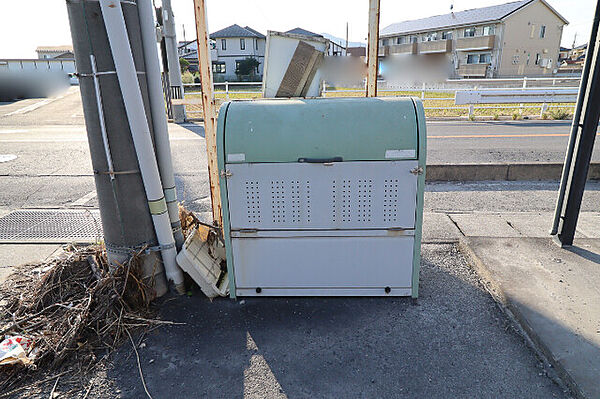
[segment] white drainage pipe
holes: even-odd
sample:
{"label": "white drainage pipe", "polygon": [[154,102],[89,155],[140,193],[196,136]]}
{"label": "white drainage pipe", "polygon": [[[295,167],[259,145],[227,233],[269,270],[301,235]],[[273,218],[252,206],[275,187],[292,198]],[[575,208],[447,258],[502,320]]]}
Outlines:
{"label": "white drainage pipe", "polygon": [[176,249],[155,155],[138,80],[129,41],[120,0],[100,0],[100,4],[111,50],[135,148],[149,206],[166,273],[167,279],[173,281],[177,290],[182,293],[184,289],[184,280],[183,273],[176,263]]}
{"label": "white drainage pipe", "polygon": [[149,95],[152,119],[157,160],[170,220],[178,250],[183,244],[183,236],[179,216],[179,212],[168,131],[167,121],[161,81],[161,75],[156,38],[156,27],[154,23],[152,0],[138,0],[137,3],[146,71],[146,77]]}

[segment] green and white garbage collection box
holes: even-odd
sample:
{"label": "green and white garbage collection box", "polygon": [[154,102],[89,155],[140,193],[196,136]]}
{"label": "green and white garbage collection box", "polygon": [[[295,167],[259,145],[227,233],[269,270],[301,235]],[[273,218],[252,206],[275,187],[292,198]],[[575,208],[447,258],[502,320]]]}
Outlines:
{"label": "green and white garbage collection box", "polygon": [[223,216],[223,224],[231,296],[418,296],[418,291],[426,148],[426,130],[423,106],[417,98],[389,98],[283,99],[226,102],[220,108],[217,136],[217,146]]}

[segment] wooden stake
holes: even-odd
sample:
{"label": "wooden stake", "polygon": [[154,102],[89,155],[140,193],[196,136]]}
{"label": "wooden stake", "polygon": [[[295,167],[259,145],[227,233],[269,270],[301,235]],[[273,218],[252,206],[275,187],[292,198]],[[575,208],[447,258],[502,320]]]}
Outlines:
{"label": "wooden stake", "polygon": [[366,97],[373,97],[377,96],[377,86],[378,64],[378,52],[379,32],[380,0],[369,0],[369,25],[368,36],[367,59],[368,68],[367,75],[367,84]]}
{"label": "wooden stake", "polygon": [[212,204],[213,218],[220,228],[222,225],[222,216],[218,169],[216,139],[216,106],[214,101],[212,68],[210,56],[209,37],[206,12],[206,0],[194,0],[199,67],[201,83],[205,136],[207,152],[208,165],[210,189]]}

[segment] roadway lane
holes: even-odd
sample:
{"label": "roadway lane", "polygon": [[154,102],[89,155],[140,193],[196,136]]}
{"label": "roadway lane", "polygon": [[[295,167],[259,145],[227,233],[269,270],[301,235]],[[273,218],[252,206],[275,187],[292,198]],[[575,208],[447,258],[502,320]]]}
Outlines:
{"label": "roadway lane", "polygon": [[0,103],[0,126],[33,126],[56,125],[84,125],[83,111],[78,86],[72,86],[66,91],[49,98],[42,98],[28,99],[12,102],[4,103]]}
{"label": "roadway lane", "polygon": [[[428,147],[428,163],[482,163],[527,162],[563,162],[571,125],[571,121],[520,120],[522,121],[487,121],[483,122],[459,121],[427,121]],[[593,161],[600,161],[600,151],[597,144],[593,154]]]}
{"label": "roadway lane", "polygon": [[[49,99],[32,99],[9,103],[0,103],[0,154],[15,154],[17,158],[0,164],[0,210],[44,206],[71,206],[82,203],[81,199],[94,190],[90,158],[78,89],[75,87],[57,97]],[[428,126],[428,163],[465,163],[563,161],[570,121],[506,121],[484,122],[454,121],[429,121]],[[209,211],[208,184],[205,147],[202,127],[196,124],[175,125],[170,123],[171,141],[178,192],[190,208],[197,211]],[[467,208],[476,210],[495,198],[488,187],[480,195],[478,191],[454,191],[443,185],[443,194],[431,192],[427,197],[435,200],[427,205],[431,209],[450,209],[452,203],[470,198],[476,201]],[[527,196],[512,193],[506,203],[507,209],[521,201],[527,202]],[[541,190],[551,205],[554,195],[547,192],[556,190],[553,185],[550,190]],[[92,198],[84,204],[93,207],[96,201]],[[593,159],[600,160],[597,150]]]}

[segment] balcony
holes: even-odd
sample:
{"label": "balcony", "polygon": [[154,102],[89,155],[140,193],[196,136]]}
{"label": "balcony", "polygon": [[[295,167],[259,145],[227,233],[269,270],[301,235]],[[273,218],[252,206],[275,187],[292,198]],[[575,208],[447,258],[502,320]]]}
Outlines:
{"label": "balcony", "polygon": [[389,46],[389,54],[416,54],[417,50],[417,43],[404,43],[406,44],[401,44],[393,45]]}
{"label": "balcony", "polygon": [[464,77],[486,77],[487,70],[490,64],[464,64],[459,66],[458,71],[458,75]]}
{"label": "balcony", "polygon": [[452,40],[448,39],[449,40],[438,40],[422,42],[418,44],[420,54],[448,53],[452,51]]}
{"label": "balcony", "polygon": [[489,49],[493,49],[495,44],[495,35],[489,35],[487,36],[481,36],[458,38],[456,41],[456,50],[459,51],[486,50]]}

